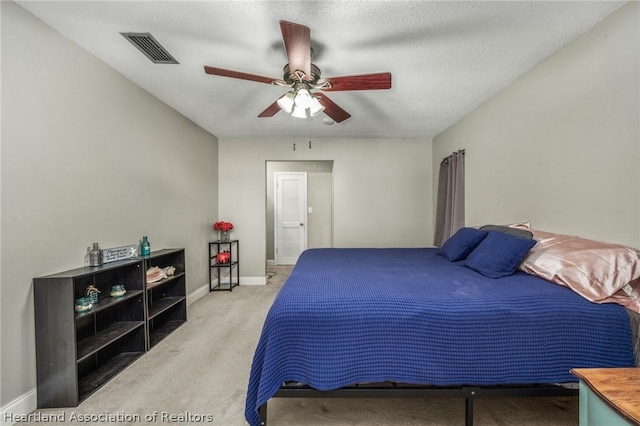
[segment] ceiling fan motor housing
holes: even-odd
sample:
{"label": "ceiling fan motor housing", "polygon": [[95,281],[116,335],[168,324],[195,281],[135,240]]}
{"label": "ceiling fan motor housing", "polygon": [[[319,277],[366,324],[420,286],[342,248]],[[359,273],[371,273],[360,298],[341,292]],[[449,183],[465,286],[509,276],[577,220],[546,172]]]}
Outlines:
{"label": "ceiling fan motor housing", "polygon": [[[291,72],[289,65],[288,63],[283,70],[284,76],[283,74],[283,79],[286,83],[291,85],[300,81],[295,71]],[[313,62],[310,66],[311,74],[310,78],[306,81],[310,84],[316,84],[320,79],[321,75],[321,71]]]}

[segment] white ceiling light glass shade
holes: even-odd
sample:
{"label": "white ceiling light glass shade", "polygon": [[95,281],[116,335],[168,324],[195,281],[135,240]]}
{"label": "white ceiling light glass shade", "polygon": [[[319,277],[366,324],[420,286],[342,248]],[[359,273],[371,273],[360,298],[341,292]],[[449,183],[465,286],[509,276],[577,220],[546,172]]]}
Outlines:
{"label": "white ceiling light glass shade", "polygon": [[312,98],[311,94],[309,92],[306,88],[302,88],[297,91],[297,93],[295,97],[295,105],[300,108],[305,109],[309,108],[311,104]]}
{"label": "white ceiling light glass shade", "polygon": [[292,113],[294,105],[294,93],[292,92],[288,92],[288,93],[284,95],[277,100],[277,102],[280,108],[284,111],[288,113]]}
{"label": "white ceiling light glass shade", "polygon": [[289,92],[282,96],[277,100],[277,104],[282,110],[296,118],[307,118],[311,116],[314,116],[324,111],[324,108],[317,97],[310,92],[308,85],[300,83],[295,85],[294,90]]}
{"label": "white ceiling light glass shade", "polygon": [[292,116],[296,118],[307,118],[306,109],[304,108],[302,108],[296,105],[293,109]]}
{"label": "white ceiling light glass shade", "polygon": [[309,109],[310,111],[310,116],[315,116],[324,111],[325,108],[321,105],[317,97],[316,96],[312,96],[312,98]]}

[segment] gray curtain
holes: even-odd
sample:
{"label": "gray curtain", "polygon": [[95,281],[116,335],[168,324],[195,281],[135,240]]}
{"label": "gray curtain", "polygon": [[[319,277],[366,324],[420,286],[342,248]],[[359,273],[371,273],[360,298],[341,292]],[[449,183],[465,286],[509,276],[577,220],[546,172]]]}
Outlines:
{"label": "gray curtain", "polygon": [[464,226],[465,211],[464,198],[465,163],[464,150],[459,150],[441,161],[439,173],[436,214],[436,223],[434,243],[436,246],[440,246],[452,235],[459,229]]}

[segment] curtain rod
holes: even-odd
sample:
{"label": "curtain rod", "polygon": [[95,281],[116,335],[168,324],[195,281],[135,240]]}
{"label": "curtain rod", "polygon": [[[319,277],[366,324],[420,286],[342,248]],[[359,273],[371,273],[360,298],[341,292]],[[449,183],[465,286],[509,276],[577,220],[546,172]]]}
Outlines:
{"label": "curtain rod", "polygon": [[465,155],[465,149],[462,149],[455,152],[451,155],[448,155],[450,156],[444,158],[441,162],[441,163],[446,162],[448,162],[452,155],[458,153],[462,153],[462,155]]}

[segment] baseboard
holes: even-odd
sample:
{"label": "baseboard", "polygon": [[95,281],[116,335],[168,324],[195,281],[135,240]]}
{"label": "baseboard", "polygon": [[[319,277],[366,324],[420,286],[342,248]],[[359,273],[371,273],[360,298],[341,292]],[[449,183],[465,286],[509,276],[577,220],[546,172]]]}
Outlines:
{"label": "baseboard", "polygon": [[[5,406],[0,409],[0,424],[3,426],[11,426],[17,423],[23,417],[31,413],[37,409],[37,389],[35,388],[30,391],[20,396]],[[18,420],[18,421],[12,420],[14,419]]]}
{"label": "baseboard", "polygon": [[[187,305],[189,306],[195,302],[209,293],[209,284],[207,283],[194,291],[187,295]],[[214,286],[216,282],[217,284],[217,278],[214,282]]]}
{"label": "baseboard", "polygon": [[275,266],[275,260],[273,259],[267,259],[266,261],[266,265],[269,266]]}
{"label": "baseboard", "polygon": [[260,277],[242,277],[242,275],[239,279],[240,285],[266,285],[267,281],[267,280],[266,276]]}

